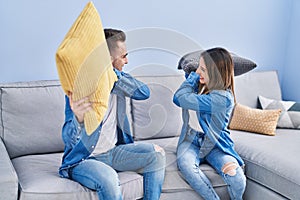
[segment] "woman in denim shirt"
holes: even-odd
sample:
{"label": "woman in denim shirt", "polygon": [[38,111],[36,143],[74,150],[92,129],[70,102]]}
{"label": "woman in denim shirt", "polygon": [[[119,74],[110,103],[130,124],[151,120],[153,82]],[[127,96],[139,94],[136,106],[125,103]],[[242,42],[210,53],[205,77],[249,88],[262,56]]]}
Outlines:
{"label": "woman in denim shirt", "polygon": [[92,109],[92,104],[88,102],[88,97],[82,99],[78,101],[72,101],[72,95],[66,96],[65,115],[65,122],[62,131],[62,137],[65,144],[65,149],[59,173],[62,177],[71,179],[97,192],[99,199],[104,200],[117,200],[122,199],[121,190],[117,172],[115,171],[141,171],[143,175],[144,199],[154,200],[158,200],[160,196],[165,172],[165,159],[164,150],[160,147],[156,145],[148,143],[134,143],[126,113],[126,97],[138,100],[143,100],[149,98],[150,92],[148,87],[143,83],[137,80],[130,75],[122,71],[123,66],[128,63],[125,42],[126,37],[123,31],[112,29],[105,29],[105,34],[110,52],[114,69],[118,79],[111,92],[108,108],[105,117],[95,132],[88,136],[86,133],[83,121],[84,117],[84,113]]}
{"label": "woman in denim shirt", "polygon": [[[214,200],[219,198],[211,183],[204,173],[199,168],[200,164],[205,162],[211,165],[223,178],[228,187],[228,189],[231,199],[242,199],[246,184],[246,179],[242,168],[244,162],[234,149],[234,144],[230,137],[230,133],[228,129],[228,125],[235,102],[234,91],[234,80],[233,61],[228,51],[222,48],[214,48],[203,52],[200,57],[199,66],[195,72],[191,72],[183,83],[174,95],[173,102],[182,108],[183,121],[183,125],[177,148],[177,162],[179,169],[186,180],[197,193],[205,199]],[[190,127],[189,122],[189,110],[195,111],[201,128],[202,129],[196,130]]]}

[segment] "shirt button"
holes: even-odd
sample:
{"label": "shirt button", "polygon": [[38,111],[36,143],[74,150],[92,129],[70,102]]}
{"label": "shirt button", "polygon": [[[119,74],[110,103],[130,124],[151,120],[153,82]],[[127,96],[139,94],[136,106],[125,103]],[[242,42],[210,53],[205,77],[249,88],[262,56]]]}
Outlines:
{"label": "shirt button", "polygon": [[92,147],[94,150],[95,146],[94,145],[90,147]]}
{"label": "shirt button", "polygon": [[80,159],[83,161],[84,161],[84,158]]}

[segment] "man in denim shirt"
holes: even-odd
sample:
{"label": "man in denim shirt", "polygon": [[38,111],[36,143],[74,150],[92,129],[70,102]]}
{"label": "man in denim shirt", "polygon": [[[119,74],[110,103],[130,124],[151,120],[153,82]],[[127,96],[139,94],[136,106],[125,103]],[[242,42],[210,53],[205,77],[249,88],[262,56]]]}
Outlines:
{"label": "man in denim shirt", "polygon": [[86,133],[83,121],[85,113],[92,108],[92,103],[88,102],[88,96],[78,101],[72,101],[72,95],[66,96],[65,115],[65,122],[62,131],[62,137],[65,144],[65,149],[59,173],[62,177],[68,178],[78,182],[86,187],[97,191],[99,199],[106,199],[111,200],[118,199],[122,199],[121,190],[117,172],[115,171],[140,171],[143,175],[144,199],[154,200],[158,200],[160,196],[165,173],[165,154],[163,149],[156,145],[148,143],[134,143],[126,113],[126,97],[138,100],[143,100],[149,98],[150,92],[147,86],[122,70],[123,66],[128,63],[127,57],[127,52],[125,42],[126,38],[125,33],[119,30],[111,29],[104,30],[112,61],[113,67],[118,79],[113,88],[110,95],[108,107],[103,120],[94,133],[89,136]]}

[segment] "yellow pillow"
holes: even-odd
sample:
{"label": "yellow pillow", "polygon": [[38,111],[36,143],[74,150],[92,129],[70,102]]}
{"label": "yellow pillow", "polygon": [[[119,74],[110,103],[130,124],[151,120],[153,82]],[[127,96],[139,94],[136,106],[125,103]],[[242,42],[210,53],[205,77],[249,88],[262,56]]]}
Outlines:
{"label": "yellow pillow", "polygon": [[277,124],[281,111],[280,109],[276,110],[268,110],[254,109],[237,103],[234,108],[232,117],[228,128],[232,129],[246,131],[264,134],[269,135],[275,135],[275,131]]}
{"label": "yellow pillow", "polygon": [[89,96],[89,101],[93,102],[93,109],[84,115],[84,124],[88,135],[92,134],[99,125],[103,118],[107,109],[110,92],[114,83],[117,79],[112,67],[111,60],[104,33],[100,17],[92,2],[89,2],[74,23],[60,45],[56,53],[56,61],[59,78],[63,89],[66,94],[72,93],[73,100],[76,101],[84,97]]}

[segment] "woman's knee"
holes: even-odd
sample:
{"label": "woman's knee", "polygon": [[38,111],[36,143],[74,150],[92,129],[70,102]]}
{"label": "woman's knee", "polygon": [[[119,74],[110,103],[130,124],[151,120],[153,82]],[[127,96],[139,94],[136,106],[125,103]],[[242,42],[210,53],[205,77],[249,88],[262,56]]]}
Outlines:
{"label": "woman's knee", "polygon": [[246,178],[242,168],[235,162],[228,162],[223,165],[222,169],[221,169],[223,173],[227,180],[228,185],[231,187],[232,187],[233,190],[238,191],[244,192],[246,185]]}
{"label": "woman's knee", "polygon": [[186,175],[193,174],[198,174],[200,170],[199,166],[200,166],[198,162],[196,162],[196,158],[186,155],[182,155],[179,157],[177,157],[177,164],[178,168],[181,172],[181,173]]}
{"label": "woman's knee", "polygon": [[188,168],[193,169],[191,168],[199,167],[199,163],[196,157],[191,150],[182,145],[181,145],[177,152],[177,164],[179,168]]}
{"label": "woman's knee", "polygon": [[223,173],[228,175],[231,176],[235,176],[237,172],[237,168],[240,166],[236,163],[234,162],[228,162],[224,164],[221,170],[222,170]]}

